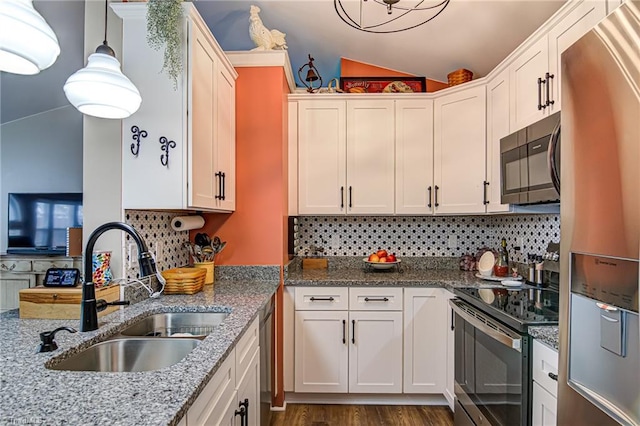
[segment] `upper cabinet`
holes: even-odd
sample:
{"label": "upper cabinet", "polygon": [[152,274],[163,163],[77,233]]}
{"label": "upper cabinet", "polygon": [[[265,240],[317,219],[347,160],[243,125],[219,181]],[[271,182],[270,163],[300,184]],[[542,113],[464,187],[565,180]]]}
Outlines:
{"label": "upper cabinet", "polygon": [[512,113],[510,119],[510,126],[513,132],[561,109],[560,90],[561,73],[560,66],[560,60],[562,52],[581,37],[606,15],[606,4],[603,0],[591,1],[571,1],[568,7],[563,10],[565,14],[547,33],[534,42],[514,59],[509,68],[511,84],[511,97]]}
{"label": "upper cabinet", "polygon": [[434,102],[434,185],[433,198],[434,212],[443,214],[458,213],[484,213],[486,196],[485,189],[485,168],[486,154],[485,150],[486,132],[486,95],[484,86],[476,86],[437,98]]}
{"label": "upper cabinet", "polygon": [[486,167],[486,180],[484,183],[486,196],[484,201],[488,213],[509,211],[509,204],[501,204],[501,175],[500,152],[500,139],[506,136],[510,133],[509,120],[510,114],[509,71],[505,70],[491,79],[487,85],[487,112]]}
{"label": "upper cabinet", "polygon": [[298,103],[299,214],[392,214],[394,210],[394,100],[305,100]]}
{"label": "upper cabinet", "polygon": [[235,210],[235,81],[237,74],[193,5],[189,2],[183,5],[182,27],[183,72],[176,83],[162,71],[163,52],[152,49],[147,42],[146,3],[122,3],[111,5],[116,13],[123,18],[123,71],[139,89],[143,100],[139,111],[123,121],[123,169],[122,173],[123,207],[127,209],[167,209],[229,212]]}

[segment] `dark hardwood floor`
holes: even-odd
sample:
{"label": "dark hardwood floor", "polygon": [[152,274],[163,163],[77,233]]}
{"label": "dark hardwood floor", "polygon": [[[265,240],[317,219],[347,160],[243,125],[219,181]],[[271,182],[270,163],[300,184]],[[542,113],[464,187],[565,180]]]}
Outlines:
{"label": "dark hardwood floor", "polygon": [[287,404],[286,411],[282,412],[272,412],[272,418],[270,426],[425,426],[429,425],[438,426],[453,426],[453,414],[447,406],[422,406],[338,405],[306,404]]}

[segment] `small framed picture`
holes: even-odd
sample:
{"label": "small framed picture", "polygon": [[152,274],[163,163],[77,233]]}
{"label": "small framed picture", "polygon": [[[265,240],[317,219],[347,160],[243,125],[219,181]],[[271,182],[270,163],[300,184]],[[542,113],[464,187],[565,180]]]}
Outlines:
{"label": "small framed picture", "polygon": [[426,92],[426,77],[340,77],[340,88],[347,93],[407,93]]}

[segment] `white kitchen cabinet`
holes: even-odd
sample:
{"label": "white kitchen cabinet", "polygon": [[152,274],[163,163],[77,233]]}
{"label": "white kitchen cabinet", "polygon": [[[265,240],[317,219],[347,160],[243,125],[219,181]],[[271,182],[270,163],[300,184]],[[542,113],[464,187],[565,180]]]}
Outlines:
{"label": "white kitchen cabinet", "polygon": [[508,70],[505,70],[487,82],[487,128],[486,151],[486,166],[485,197],[484,202],[488,213],[502,212],[509,211],[509,204],[501,204],[501,174],[500,139],[506,136],[510,133],[509,121],[510,113],[510,93],[509,84],[510,82]]}
{"label": "white kitchen cabinet", "polygon": [[347,329],[348,311],[295,311],[295,386],[295,392],[344,393],[348,392],[348,360]]}
{"label": "white kitchen cabinet", "polygon": [[25,289],[35,286],[35,276],[33,275],[0,274],[0,312],[3,312],[7,310],[18,309],[20,304],[19,301],[19,291]]}
{"label": "white kitchen cabinet", "polygon": [[424,394],[429,393],[444,394],[447,382],[448,357],[454,356],[448,353],[447,312],[448,305],[444,290],[439,288],[405,288],[404,293],[404,393],[417,393]]}
{"label": "white kitchen cabinet", "polygon": [[347,214],[394,214],[394,183],[395,161],[394,154],[395,150],[394,133],[394,100],[348,100],[347,105],[347,129],[346,196]]}
{"label": "white kitchen cabinet", "polygon": [[611,13],[612,11],[616,9],[622,4],[626,1],[624,0],[606,0],[607,8],[607,14]]}
{"label": "white kitchen cabinet", "polygon": [[429,99],[396,100],[395,109],[395,155],[396,171],[395,214],[432,214],[433,210],[432,196],[433,190],[433,100]]}
{"label": "white kitchen cabinet", "polygon": [[131,209],[165,209],[219,211],[233,211],[235,207],[235,81],[237,74],[192,3],[184,3],[181,21],[183,41],[183,72],[176,84],[165,74],[161,72],[164,52],[155,50],[148,45],[146,37],[146,3],[121,3],[111,6],[123,20],[123,71],[139,89],[143,104],[135,114],[123,120],[123,172],[123,207]]}
{"label": "white kitchen cabinet", "polygon": [[319,100],[298,102],[299,210],[299,214],[392,214],[394,210],[394,130],[394,100]]}
{"label": "white kitchen cabinet", "polygon": [[299,206],[298,210],[299,214],[344,214],[346,210],[345,202],[346,168],[346,102],[342,100],[300,100],[298,104],[298,169],[299,189],[298,198]]}
{"label": "white kitchen cabinet", "polygon": [[558,366],[558,353],[553,349],[545,345],[534,339],[532,353],[532,377],[533,381],[532,410],[532,426],[555,426],[557,423],[557,388]]}
{"label": "white kitchen cabinet", "polygon": [[470,88],[434,99],[434,212],[438,214],[485,213],[484,196],[485,169],[486,156],[485,150],[486,142],[486,93],[484,85]]}
{"label": "white kitchen cabinet", "polygon": [[402,288],[370,288],[298,287],[296,291],[294,344],[295,348],[294,388],[297,393],[402,393],[402,342],[403,338],[402,317]]}
{"label": "white kitchen cabinet", "polygon": [[594,26],[606,13],[606,3],[601,0],[584,0],[575,2],[566,12],[562,19],[551,28],[549,32],[536,41],[513,61],[509,68],[511,83],[511,100],[512,106],[510,124],[512,131],[518,130],[545,117],[561,109],[560,88],[561,75],[560,60],[562,52]]}
{"label": "white kitchen cabinet", "polygon": [[447,311],[447,357],[446,380],[444,395],[451,410],[454,411],[455,393],[454,384],[455,386],[455,334],[454,313],[448,301],[456,296],[449,291],[443,290]]}
{"label": "white kitchen cabinet", "polygon": [[[182,420],[187,426],[202,425],[246,425],[255,426],[259,425],[259,393],[260,371],[258,329],[259,325],[257,317],[241,337],[236,345],[223,362],[215,374],[189,409],[186,416]],[[249,415],[244,422],[241,421],[241,410]]]}

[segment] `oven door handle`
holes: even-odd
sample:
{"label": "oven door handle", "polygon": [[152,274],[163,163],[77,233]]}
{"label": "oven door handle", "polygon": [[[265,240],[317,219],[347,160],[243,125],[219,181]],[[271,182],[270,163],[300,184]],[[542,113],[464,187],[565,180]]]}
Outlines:
{"label": "oven door handle", "polygon": [[[472,308],[465,304],[464,311],[460,306],[461,302],[452,299],[448,301],[452,308],[457,314],[474,327],[498,342],[521,353],[522,337],[515,333],[510,333],[502,327],[498,327],[500,330],[488,326],[487,323],[495,324],[495,322],[488,317],[477,310]],[[473,312],[474,317],[465,311],[465,310]]]}

